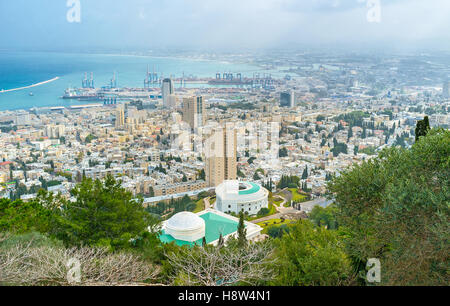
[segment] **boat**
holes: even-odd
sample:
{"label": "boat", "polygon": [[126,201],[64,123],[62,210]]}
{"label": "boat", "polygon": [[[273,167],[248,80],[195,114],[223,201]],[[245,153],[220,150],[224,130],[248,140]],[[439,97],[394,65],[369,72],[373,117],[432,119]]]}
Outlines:
{"label": "boat", "polygon": [[60,98],[65,99],[70,99],[82,101],[100,101],[104,99],[104,95],[100,93],[98,94],[94,92],[87,92],[89,91],[79,92],[78,90],[69,88],[65,90],[65,94]]}
{"label": "boat", "polygon": [[31,92],[30,91],[29,96],[34,96],[33,92]]}

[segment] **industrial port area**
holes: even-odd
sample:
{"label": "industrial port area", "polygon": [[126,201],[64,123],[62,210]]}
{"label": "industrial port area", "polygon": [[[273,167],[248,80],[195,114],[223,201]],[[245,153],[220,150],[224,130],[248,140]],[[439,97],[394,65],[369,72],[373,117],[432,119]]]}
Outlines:
{"label": "industrial port area", "polygon": [[[151,71],[147,68],[146,76],[143,82],[143,87],[119,87],[117,79],[117,73],[115,72],[107,85],[99,87],[95,87],[94,73],[85,73],[80,88],[67,88],[64,93],[61,99],[93,102],[100,102],[106,105],[114,105],[121,102],[139,100],[155,101],[162,98],[160,91],[162,84],[168,78],[164,78],[162,73]],[[253,73],[252,77],[243,77],[243,73],[236,73],[226,72],[216,74],[215,78],[200,78],[193,76],[186,77],[184,74],[180,77],[174,77],[170,78],[174,85],[181,89],[186,88],[201,88],[222,87],[241,88],[246,90],[250,89],[263,89],[267,91],[275,91],[277,85],[282,84],[283,80],[273,78],[271,74],[262,73]],[[287,75],[285,79],[290,79]]]}

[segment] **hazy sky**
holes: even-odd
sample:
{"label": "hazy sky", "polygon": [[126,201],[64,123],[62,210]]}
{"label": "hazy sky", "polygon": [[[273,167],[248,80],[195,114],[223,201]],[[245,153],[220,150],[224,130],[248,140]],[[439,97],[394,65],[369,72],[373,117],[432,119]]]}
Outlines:
{"label": "hazy sky", "polygon": [[140,48],[177,47],[212,49],[217,48],[253,48],[298,47],[322,44],[332,45],[389,46],[394,47],[450,49],[450,0],[380,0],[381,18],[380,23],[367,21],[367,1],[378,2],[377,0],[110,0],[81,0],[81,23],[69,23],[66,17],[67,11],[66,0],[0,0],[0,49],[53,49]]}

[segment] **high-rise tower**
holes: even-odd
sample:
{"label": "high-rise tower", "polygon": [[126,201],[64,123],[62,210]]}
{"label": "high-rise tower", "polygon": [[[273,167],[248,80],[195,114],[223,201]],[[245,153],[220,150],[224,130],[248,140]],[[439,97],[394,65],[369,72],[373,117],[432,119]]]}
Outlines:
{"label": "high-rise tower", "polygon": [[183,121],[189,124],[192,130],[194,130],[204,125],[206,121],[206,109],[204,101],[202,96],[197,96],[193,97],[185,98],[183,100],[182,114],[183,112]]}
{"label": "high-rise tower", "polygon": [[169,97],[170,95],[174,94],[174,85],[172,80],[168,78],[167,78],[163,80],[161,90],[162,94],[163,102],[164,107],[170,108]]}
{"label": "high-rise tower", "polygon": [[232,124],[227,124],[225,128],[220,127],[213,130],[211,134],[207,139],[205,143],[205,167],[206,181],[208,186],[215,187],[221,184],[225,180],[237,180],[237,131],[233,128]]}
{"label": "high-rise tower", "polygon": [[125,110],[124,105],[118,105],[116,109],[116,118],[115,127],[118,129],[123,128],[125,124]]}
{"label": "high-rise tower", "polygon": [[450,81],[446,80],[445,79],[443,86],[443,91],[442,96],[445,98],[450,98]]}

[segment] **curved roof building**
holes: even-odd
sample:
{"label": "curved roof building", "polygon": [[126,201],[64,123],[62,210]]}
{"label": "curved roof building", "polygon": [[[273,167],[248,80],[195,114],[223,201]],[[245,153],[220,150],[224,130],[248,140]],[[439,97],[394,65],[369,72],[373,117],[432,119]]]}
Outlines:
{"label": "curved roof building", "polygon": [[205,235],[205,220],[201,218],[196,214],[189,212],[180,212],[169,219],[165,225],[165,233],[172,236],[175,239],[189,242],[193,242],[203,238]]}
{"label": "curved roof building", "polygon": [[[204,238],[207,244],[217,245],[221,235],[226,242],[228,238],[233,236],[237,237],[237,232],[239,219],[227,214],[212,209],[208,209],[196,214],[189,212],[182,212],[175,215],[168,220],[163,222],[162,233],[159,237],[163,243],[175,243],[180,246],[192,246],[196,245],[201,246]],[[245,222],[245,226],[247,230],[247,239],[251,240],[259,236],[262,230],[260,226],[249,222]]]}
{"label": "curved roof building", "polygon": [[233,180],[231,181],[225,181],[216,188],[216,204],[215,209],[227,213],[232,212],[236,214],[243,210],[251,215],[255,215],[263,208],[268,208],[268,198],[269,192],[258,184],[251,182]]}

